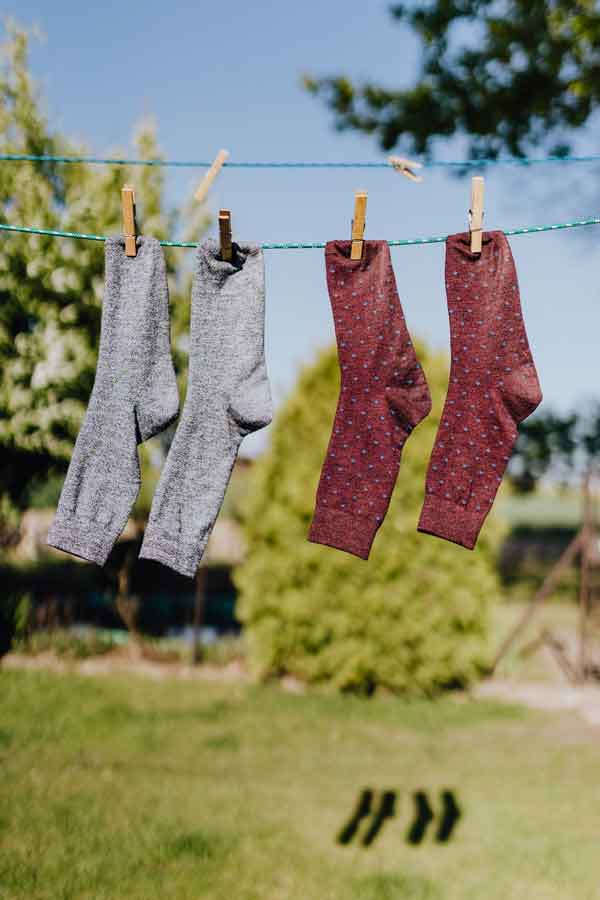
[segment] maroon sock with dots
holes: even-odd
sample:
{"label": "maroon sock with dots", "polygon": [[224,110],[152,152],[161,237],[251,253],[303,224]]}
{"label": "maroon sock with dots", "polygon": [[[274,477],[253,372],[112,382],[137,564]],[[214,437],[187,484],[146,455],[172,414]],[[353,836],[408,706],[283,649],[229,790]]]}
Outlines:
{"label": "maroon sock with dots", "polygon": [[517,425],[534,411],[541,401],[542,396],[524,325],[514,261],[506,236],[500,231],[484,233],[481,254],[470,253],[470,234],[457,234],[447,238],[445,275],[451,338],[451,364],[449,388],[427,475],[425,500],[418,526],[419,530],[473,549],[484,521],[492,505],[517,437]]}
{"label": "maroon sock with dots", "polygon": [[385,515],[398,473],[402,448],[410,432],[430,412],[431,402],[424,374],[417,360],[399,300],[388,246],[385,241],[364,241],[361,260],[350,260],[351,241],[327,242],[325,253],[327,281],[334,319],[341,376],[340,394],[331,437],[318,488],[316,506],[308,540],[346,551],[364,559],[368,558],[373,539]]}

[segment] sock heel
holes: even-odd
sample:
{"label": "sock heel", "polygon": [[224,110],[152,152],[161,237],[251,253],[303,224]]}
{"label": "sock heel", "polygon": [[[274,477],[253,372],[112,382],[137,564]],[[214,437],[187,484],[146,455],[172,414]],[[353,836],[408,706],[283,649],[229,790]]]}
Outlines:
{"label": "sock heel", "polygon": [[517,425],[530,416],[540,404],[543,397],[536,370],[533,363],[521,365],[503,378],[504,383],[503,387],[498,389],[504,404]]}
{"label": "sock heel", "polygon": [[246,433],[256,431],[270,424],[273,417],[273,408],[269,382],[265,379],[247,387],[241,392],[239,397],[229,399],[229,413],[237,425]]}
{"label": "sock heel", "polygon": [[155,436],[168,427],[177,417],[179,413],[179,395],[177,385],[173,376],[173,382],[152,393],[141,402],[137,404],[135,410],[139,436],[143,442]]}

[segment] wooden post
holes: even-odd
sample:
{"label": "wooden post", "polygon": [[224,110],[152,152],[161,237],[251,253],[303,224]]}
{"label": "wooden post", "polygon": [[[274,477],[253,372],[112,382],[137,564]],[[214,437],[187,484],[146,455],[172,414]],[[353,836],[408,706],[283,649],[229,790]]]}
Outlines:
{"label": "wooden post", "polygon": [[203,625],[206,602],[206,567],[202,566],[197,571],[195,582],[195,594],[193,624],[192,647],[192,664],[197,665],[202,660],[202,650],[199,635],[200,628]]}
{"label": "wooden post", "polygon": [[585,682],[587,675],[587,628],[589,616],[589,609],[590,589],[589,582],[590,552],[589,543],[593,539],[590,488],[590,475],[589,470],[584,477],[582,486],[583,502],[583,514],[582,541],[580,559],[579,610],[579,647],[577,671],[579,682]]}
{"label": "wooden post", "polygon": [[583,528],[578,533],[565,550],[536,593],[520,618],[502,643],[492,663],[489,675],[493,674],[519,635],[526,627],[532,619],[536,611],[545,599],[551,594],[563,573],[573,562],[581,548],[583,543]]}
{"label": "wooden post", "polygon": [[548,647],[568,681],[573,684],[577,682],[578,678],[578,674],[576,668],[567,657],[563,644],[550,630],[546,629],[541,634],[541,643]]}

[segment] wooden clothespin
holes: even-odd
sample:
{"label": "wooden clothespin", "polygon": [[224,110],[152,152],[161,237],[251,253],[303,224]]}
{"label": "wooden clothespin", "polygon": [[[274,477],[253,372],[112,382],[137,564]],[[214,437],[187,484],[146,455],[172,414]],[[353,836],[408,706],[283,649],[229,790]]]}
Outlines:
{"label": "wooden clothespin", "polygon": [[353,260],[361,259],[362,255],[366,215],[367,195],[367,191],[357,191],[355,195],[354,217],[352,221],[351,242],[351,253],[350,258]]}
{"label": "wooden clothespin", "polygon": [[469,213],[470,243],[470,249],[472,253],[480,253],[482,249],[482,231],[484,211],[484,178],[481,176],[473,176],[471,184],[471,201]]}
{"label": "wooden clothespin", "polygon": [[125,252],[128,257],[135,257],[137,253],[136,239],[135,200],[134,187],[128,184],[123,186],[121,193],[122,217],[122,228],[125,241]]}
{"label": "wooden clothespin", "polygon": [[388,157],[388,161],[393,168],[414,182],[422,182],[423,178],[416,174],[414,170],[422,168],[422,164],[402,157],[394,156]]}
{"label": "wooden clothespin", "polygon": [[229,153],[226,149],[221,149],[210,167],[207,171],[194,196],[199,203],[204,201],[212,184],[226,160],[229,158]]}
{"label": "wooden clothespin", "polygon": [[220,239],[220,250],[221,258],[226,261],[232,261],[232,240],[231,217],[230,209],[221,209],[218,216]]}

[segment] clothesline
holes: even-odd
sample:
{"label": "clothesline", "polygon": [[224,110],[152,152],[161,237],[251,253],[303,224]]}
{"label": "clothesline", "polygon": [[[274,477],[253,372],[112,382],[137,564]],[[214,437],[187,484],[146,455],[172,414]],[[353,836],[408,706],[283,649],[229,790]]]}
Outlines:
{"label": "clothesline", "polygon": [[[0,223],[0,230],[12,232],[67,238],[101,241],[108,239],[103,235],[91,234],[23,226]],[[502,231],[506,236],[539,233],[600,224],[600,217],[569,222],[534,226],[525,226]],[[263,250],[287,249],[321,249],[325,247],[325,242],[269,242],[260,244]],[[446,241],[447,235],[390,240],[386,241],[389,246],[405,246],[441,243]],[[165,247],[194,248],[198,246],[198,242],[190,242],[167,240],[161,240],[160,244]]]}
{"label": "clothesline", "polygon": [[[141,166],[158,166],[188,168],[209,168],[213,161],[114,158],[37,154],[0,154],[0,161],[14,161],[49,162],[81,164],[99,164]],[[572,155],[561,156],[553,155],[542,157],[505,157],[459,160],[427,160],[422,163],[422,168],[474,168],[493,165],[512,165],[523,166],[543,164],[588,163],[600,161],[600,154],[578,156]],[[394,169],[392,162],[386,161],[228,161],[223,163],[224,167],[231,168],[280,169],[289,168],[337,168],[344,169],[373,168]]]}

